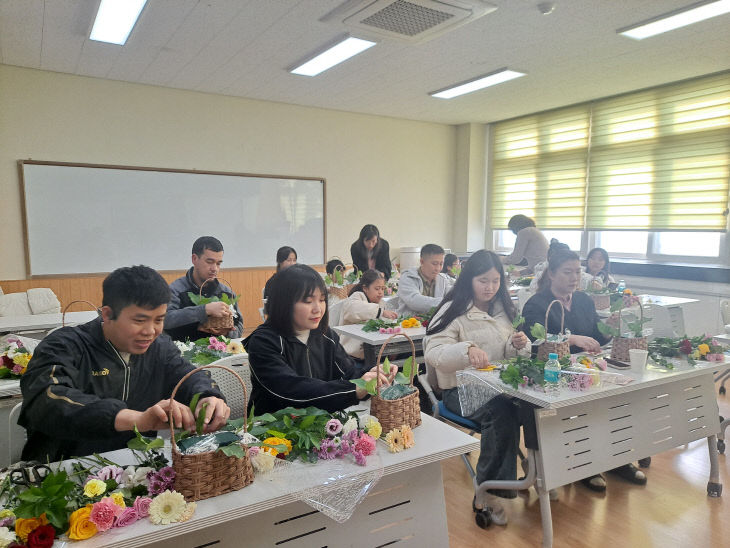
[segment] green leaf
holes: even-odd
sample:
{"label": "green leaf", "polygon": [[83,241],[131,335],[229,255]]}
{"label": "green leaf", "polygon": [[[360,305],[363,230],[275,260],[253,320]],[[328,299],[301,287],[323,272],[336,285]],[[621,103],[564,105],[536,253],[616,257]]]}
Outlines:
{"label": "green leaf", "polygon": [[197,416],[196,421],[196,431],[197,435],[202,435],[204,427],[204,423],[206,416],[206,412],[209,402],[206,402],[202,404],[200,411]]}
{"label": "green leaf", "polygon": [[304,430],[305,429],[309,428],[315,421],[317,417],[313,415],[306,415],[301,421],[299,425],[300,428]]}
{"label": "green leaf", "polygon": [[618,337],[619,333],[618,329],[610,326],[602,322],[598,322],[596,326],[600,333],[606,336]]}
{"label": "green leaf", "polygon": [[291,427],[293,423],[293,422],[290,415],[284,415],[283,418],[284,423],[287,427]]}
{"label": "green leaf", "polygon": [[359,388],[364,389],[366,389],[366,382],[365,380],[361,378],[356,378],[358,379],[351,379],[350,382],[354,384]]}
{"label": "green leaf", "polygon": [[378,379],[374,378],[366,382],[365,388],[367,392],[371,395],[375,395],[376,394],[377,380]]}
{"label": "green leaf", "polygon": [[231,457],[231,456],[239,458],[244,458],[245,454],[243,447],[238,443],[234,443],[226,446],[219,447],[219,451],[220,451],[227,456]]}
{"label": "green leaf", "polygon": [[386,357],[382,365],[383,372],[387,375],[390,373],[390,369],[391,365],[388,357]]}
{"label": "green leaf", "polygon": [[408,384],[410,383],[410,379],[400,372],[398,372],[395,377],[395,382],[399,384]]}
{"label": "green leaf", "polygon": [[286,434],[283,433],[279,431],[271,429],[267,430],[267,432],[270,436],[280,438],[286,438]]}
{"label": "green leaf", "polygon": [[530,329],[530,334],[536,339],[546,339],[547,335],[545,327],[539,323],[534,323]]}
{"label": "green leaf", "polygon": [[178,442],[191,436],[191,432],[187,430],[182,430],[184,431],[176,432],[174,438],[177,443]]}
{"label": "green leaf", "polygon": [[402,368],[402,372],[405,377],[409,379],[408,383],[409,381],[410,383],[410,378],[412,374],[412,369],[414,364],[412,355],[405,360],[405,361]]}
{"label": "green leaf", "polygon": [[525,322],[525,318],[522,315],[518,314],[515,318],[512,323],[512,328],[516,329],[521,326]]}
{"label": "green leaf", "polygon": [[198,393],[194,394],[190,402],[189,406],[193,416],[196,416],[196,413],[197,405],[201,395],[201,393]]}
{"label": "green leaf", "polygon": [[273,415],[269,413],[267,413],[255,418],[257,421],[266,422],[273,422],[277,420],[277,418]]}

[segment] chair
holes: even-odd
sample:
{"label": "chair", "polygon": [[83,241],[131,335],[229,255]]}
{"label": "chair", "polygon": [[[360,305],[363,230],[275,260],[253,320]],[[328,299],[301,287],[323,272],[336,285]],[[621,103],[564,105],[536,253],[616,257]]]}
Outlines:
{"label": "chair", "polygon": [[[224,370],[216,368],[212,368],[207,371],[225,398],[227,403],[231,410],[230,419],[236,419],[246,416],[246,408],[244,404],[244,398],[240,384],[236,378],[228,372]],[[214,363],[224,365],[235,371],[243,380],[247,390],[248,400],[250,401],[252,387],[250,370],[247,357],[246,355],[237,354]],[[243,355],[242,363],[226,363],[227,360],[234,358],[240,361]]]}
{"label": "chair", "polygon": [[526,303],[534,294],[527,288],[522,288],[517,291],[518,311],[520,314]]}
{"label": "chair", "polygon": [[8,463],[11,464],[17,462],[21,459],[22,450],[26,442],[27,438],[26,430],[21,426],[17,422],[22,404],[22,401],[13,407],[8,415],[9,419],[8,430],[8,442],[9,458]]}
{"label": "chair", "polygon": [[342,325],[343,320],[342,316],[343,314],[343,310],[346,300],[340,300],[330,306],[329,315],[329,326],[338,326]]}

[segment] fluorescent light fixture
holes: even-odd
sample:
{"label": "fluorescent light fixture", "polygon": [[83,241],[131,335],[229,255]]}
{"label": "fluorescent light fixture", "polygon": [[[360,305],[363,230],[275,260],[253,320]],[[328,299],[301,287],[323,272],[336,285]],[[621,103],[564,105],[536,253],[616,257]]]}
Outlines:
{"label": "fluorescent light fixture", "polygon": [[511,80],[520,77],[525,76],[525,73],[515,71],[504,68],[497,71],[457,85],[452,87],[429,93],[434,97],[444,99],[448,99],[452,98]]}
{"label": "fluorescent light fixture", "polygon": [[291,70],[292,74],[308,76],[315,76],[340,63],[366,50],[375,45],[375,42],[365,40],[352,37],[348,37],[297,67]]}
{"label": "fluorescent light fixture", "polygon": [[147,0],[101,0],[93,27],[89,38],[92,40],[121,45],[125,44],[129,35],[134,27],[141,12],[145,5]]}
{"label": "fluorescent light fixture", "polygon": [[639,24],[617,30],[617,33],[622,34],[633,39],[640,40],[701,21],[730,12],[730,0],[715,0],[708,2],[706,1],[694,4],[680,10],[669,13]]}

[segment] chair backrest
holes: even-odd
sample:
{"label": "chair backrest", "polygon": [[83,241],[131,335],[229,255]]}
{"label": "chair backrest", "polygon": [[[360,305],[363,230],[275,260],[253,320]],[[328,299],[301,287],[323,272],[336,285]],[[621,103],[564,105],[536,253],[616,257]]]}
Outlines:
{"label": "chair backrest", "polygon": [[522,288],[517,291],[518,308],[518,312],[520,313],[528,300],[534,295],[528,288]]}
{"label": "chair backrest", "polygon": [[8,448],[9,452],[8,456],[9,460],[8,463],[11,464],[17,462],[21,459],[22,450],[26,442],[27,438],[26,430],[21,426],[17,422],[22,404],[22,402],[15,405],[11,410],[8,416]]}
{"label": "chair backrest", "polygon": [[644,316],[652,319],[645,324],[645,328],[651,328],[653,332],[650,338],[665,337],[676,337],[682,335],[675,333],[669,312],[669,310],[665,307],[654,304],[651,304],[644,307]]}
{"label": "chair backrest", "polygon": [[330,306],[329,317],[329,326],[338,326],[342,325],[342,321],[343,310],[346,300],[340,300]]}
{"label": "chair backrest", "polygon": [[722,299],[720,302],[720,310],[724,326],[730,324],[730,299]]}

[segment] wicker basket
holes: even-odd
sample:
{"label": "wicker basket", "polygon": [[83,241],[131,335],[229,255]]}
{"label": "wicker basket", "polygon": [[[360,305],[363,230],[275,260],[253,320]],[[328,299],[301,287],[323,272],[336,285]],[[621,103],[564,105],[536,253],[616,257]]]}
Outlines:
{"label": "wicker basket", "polygon": [[92,307],[96,311],[99,316],[101,316],[101,309],[89,301],[85,300],[74,300],[64,307],[62,314],[62,326],[65,327],[65,316],[68,310],[73,304],[80,303],[85,303]]}
{"label": "wicker basket", "polygon": [[[169,421],[171,433],[172,457],[173,467],[176,473],[175,490],[181,493],[187,501],[198,501],[241,489],[252,483],[254,476],[253,469],[249,459],[246,445],[242,444],[244,451],[244,457],[227,456],[219,450],[199,454],[185,455],[180,453],[175,440],[172,417],[170,412]],[[234,375],[240,383],[244,394],[244,409],[247,398],[246,386],[244,382],[236,372],[229,368],[221,365],[210,364],[194,369],[181,378],[173,390],[171,397],[173,400],[178,389],[186,379],[201,369],[216,368],[224,369]],[[244,432],[246,432],[246,424],[244,420]]]}
{"label": "wicker basket", "polygon": [[593,301],[596,310],[604,310],[610,308],[610,294],[602,293],[604,294],[593,294],[589,293],[589,295]]}
{"label": "wicker basket", "polygon": [[630,355],[629,351],[632,349],[648,350],[648,341],[647,337],[633,337],[627,338],[617,337],[613,340],[611,352],[611,358],[622,362],[629,363],[630,359]]}
{"label": "wicker basket", "polygon": [[[549,354],[553,353],[557,354],[559,359],[570,355],[570,345],[568,341],[558,342],[550,342],[546,341],[538,346],[537,358],[540,360],[548,360]],[[545,323],[546,335],[548,334],[547,329],[549,312],[554,303],[558,303],[561,308],[561,325],[559,334],[564,335],[564,320],[565,312],[564,307],[559,300],[553,300],[547,307],[545,318]]]}
{"label": "wicker basket", "polygon": [[[371,397],[370,413],[377,418],[381,424],[384,434],[403,425],[407,425],[414,428],[421,424],[419,391],[417,389],[413,392],[402,398],[395,400],[385,400],[380,397],[380,377],[378,374],[376,388],[376,394]],[[380,348],[377,359],[377,363],[380,367],[383,350],[392,339],[399,336],[404,336],[411,344],[413,361],[410,378],[410,386],[413,387],[413,378],[417,368],[415,346],[412,339],[405,333],[391,335]]]}
{"label": "wicker basket", "polygon": [[[199,330],[202,331],[214,334],[225,334],[233,329],[235,325],[233,315],[228,315],[223,317],[208,317],[206,322],[200,325]],[[201,283],[199,294],[202,298],[202,291],[205,284],[217,278],[210,278]],[[230,282],[228,282],[229,287],[231,287]]]}

